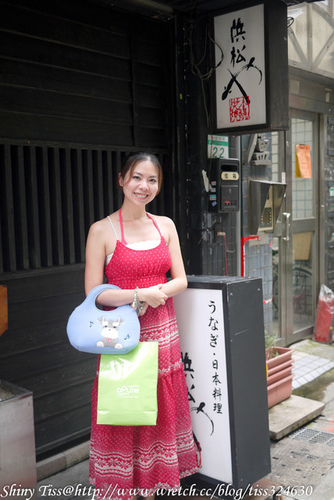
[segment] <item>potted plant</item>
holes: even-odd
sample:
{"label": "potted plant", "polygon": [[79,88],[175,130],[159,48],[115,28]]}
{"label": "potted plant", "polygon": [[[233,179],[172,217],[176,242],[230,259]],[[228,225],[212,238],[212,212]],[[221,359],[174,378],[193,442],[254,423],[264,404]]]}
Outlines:
{"label": "potted plant", "polygon": [[292,392],[292,357],[293,349],[275,346],[276,337],[265,332],[266,359],[267,369],[267,380],[268,402],[268,408],[270,408],[291,396]]}

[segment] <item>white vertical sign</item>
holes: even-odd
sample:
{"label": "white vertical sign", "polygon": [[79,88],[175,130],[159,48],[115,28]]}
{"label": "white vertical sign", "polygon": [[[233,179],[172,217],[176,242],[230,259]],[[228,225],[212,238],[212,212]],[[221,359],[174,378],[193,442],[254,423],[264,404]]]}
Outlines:
{"label": "white vertical sign", "polygon": [[228,484],[232,484],[232,466],[228,395],[223,314],[222,291],[213,289],[188,289],[174,299],[176,314],[179,330],[181,348],[188,391],[188,396],[194,436],[199,445],[198,456],[200,463],[199,473]]}
{"label": "white vertical sign", "polygon": [[[216,101],[217,129],[225,129],[266,124],[266,90],[265,57],[264,8],[263,3],[255,6],[214,17],[214,21],[216,64]],[[224,57],[218,66],[222,56],[222,52]]]}

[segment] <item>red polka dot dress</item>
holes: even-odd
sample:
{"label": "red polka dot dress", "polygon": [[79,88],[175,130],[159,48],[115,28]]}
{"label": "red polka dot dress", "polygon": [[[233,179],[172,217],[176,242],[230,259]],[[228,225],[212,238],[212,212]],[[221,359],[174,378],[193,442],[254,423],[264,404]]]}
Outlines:
{"label": "red polka dot dress", "polygon": [[[97,425],[96,419],[98,373],[95,378],[92,395],[92,416],[90,466],[90,482],[95,485],[98,491],[98,498],[118,498],[127,499],[136,494],[143,496],[153,495],[160,488],[179,488],[180,479],[196,472],[196,455],[191,426],[187,389],[181,356],[175,312],[172,298],[168,298],[165,305],[154,308],[148,307],[146,312],[140,319],[141,326],[140,341],[159,341],[158,408],[157,424],[153,426],[119,426]],[[143,250],[136,250],[126,246],[123,230],[121,223],[122,241],[117,240],[115,251],[105,270],[108,282],[124,289],[145,288],[167,282],[166,274],[171,263],[168,247],[154,219],[149,214],[160,235],[160,243],[154,248]]]}

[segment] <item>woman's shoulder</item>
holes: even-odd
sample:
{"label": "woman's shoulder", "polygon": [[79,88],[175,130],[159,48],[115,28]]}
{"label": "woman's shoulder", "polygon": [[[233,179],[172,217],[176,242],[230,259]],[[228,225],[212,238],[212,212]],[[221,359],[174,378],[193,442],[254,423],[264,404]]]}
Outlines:
{"label": "woman's shoulder", "polygon": [[155,215],[153,214],[148,214],[152,217],[160,224],[160,223],[168,226],[173,226],[175,225],[172,219],[166,216]]}
{"label": "woman's shoulder", "polygon": [[175,230],[175,225],[172,219],[166,216],[154,215],[151,216],[156,220],[163,233],[169,232]]}
{"label": "woman's shoulder", "polygon": [[155,215],[152,217],[154,217],[168,245],[172,239],[173,239],[177,236],[177,232],[176,227],[174,221],[170,218],[166,216],[159,216]]}
{"label": "woman's shoulder", "polygon": [[101,236],[105,234],[107,228],[110,228],[111,225],[116,219],[112,213],[110,216],[106,216],[106,217],[100,220],[94,222],[90,227],[90,233],[97,236]]}
{"label": "woman's shoulder", "polygon": [[90,228],[90,232],[97,233],[102,232],[105,227],[109,223],[107,218],[103,218],[105,219],[98,220],[91,224]]}

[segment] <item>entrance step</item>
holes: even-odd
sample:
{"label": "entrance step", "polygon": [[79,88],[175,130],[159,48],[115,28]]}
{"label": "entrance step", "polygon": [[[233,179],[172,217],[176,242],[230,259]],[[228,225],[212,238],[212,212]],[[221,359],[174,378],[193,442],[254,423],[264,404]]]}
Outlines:
{"label": "entrance step", "polygon": [[275,441],[277,441],[299,428],[303,426],[315,418],[320,415],[325,406],[324,403],[298,396],[292,395],[291,397],[269,409],[269,428],[270,438]]}

